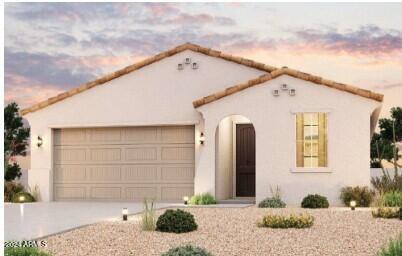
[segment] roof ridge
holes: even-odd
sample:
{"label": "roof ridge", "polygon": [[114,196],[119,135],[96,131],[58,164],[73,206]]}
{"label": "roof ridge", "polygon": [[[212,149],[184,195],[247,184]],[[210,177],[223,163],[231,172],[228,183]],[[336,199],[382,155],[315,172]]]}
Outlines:
{"label": "roof ridge", "polygon": [[328,86],[328,87],[351,93],[360,96],[381,102],[383,101],[383,94],[376,93],[372,91],[354,86],[336,82],[331,80],[325,79],[319,76],[312,75],[307,73],[286,67],[282,67],[282,68],[274,70],[267,74],[262,75],[258,77],[247,81],[243,83],[232,86],[225,89],[193,101],[193,105],[196,109],[201,106],[215,101],[219,99],[230,95],[254,86],[261,84],[265,82],[276,78],[282,75],[287,75],[317,84]]}
{"label": "roof ridge", "polygon": [[171,49],[160,53],[128,66],[111,73],[105,75],[95,80],[86,83],[50,98],[33,105],[33,106],[22,109],[20,114],[24,115],[46,107],[94,87],[105,83],[119,77],[127,74],[158,61],[186,50],[190,50],[204,54],[213,57],[221,58],[225,60],[233,62],[270,73],[278,68],[245,58],[223,53],[214,49],[203,47],[199,45],[187,42]]}

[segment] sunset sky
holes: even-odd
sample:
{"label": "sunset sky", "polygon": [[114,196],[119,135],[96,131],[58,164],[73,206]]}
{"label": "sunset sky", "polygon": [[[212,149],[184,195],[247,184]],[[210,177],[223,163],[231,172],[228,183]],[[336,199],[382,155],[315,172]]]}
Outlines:
{"label": "sunset sky", "polygon": [[292,4],[204,3],[173,4],[163,3],[5,3],[5,102],[15,101],[25,107],[140,60],[186,42],[191,42],[279,67],[287,66],[337,81],[385,93],[385,113],[390,106],[402,105],[402,3],[378,4],[374,3],[366,4]]}

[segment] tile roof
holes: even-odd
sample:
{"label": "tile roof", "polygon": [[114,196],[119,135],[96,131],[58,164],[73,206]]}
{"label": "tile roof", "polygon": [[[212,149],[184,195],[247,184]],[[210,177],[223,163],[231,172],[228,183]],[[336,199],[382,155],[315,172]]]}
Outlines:
{"label": "tile roof", "polygon": [[22,115],[24,115],[41,109],[92,88],[134,71],[158,61],[186,50],[190,50],[214,57],[221,58],[225,60],[233,62],[260,70],[270,72],[277,69],[277,68],[262,63],[256,62],[252,60],[223,53],[222,52],[190,43],[185,43],[167,51],[163,52],[139,62],[104,76],[100,78],[77,87],[41,102],[20,111]]}
{"label": "tile roof", "polygon": [[197,100],[193,101],[193,105],[196,109],[201,106],[215,101],[222,98],[241,91],[254,86],[261,84],[265,82],[276,78],[282,75],[287,75],[304,80],[336,89],[347,92],[367,98],[382,102],[383,98],[383,95],[364,89],[349,85],[336,82],[322,78],[318,76],[313,75],[285,67],[282,67],[271,72],[267,74],[262,75],[258,78],[252,79],[244,83],[232,86],[220,91]]}

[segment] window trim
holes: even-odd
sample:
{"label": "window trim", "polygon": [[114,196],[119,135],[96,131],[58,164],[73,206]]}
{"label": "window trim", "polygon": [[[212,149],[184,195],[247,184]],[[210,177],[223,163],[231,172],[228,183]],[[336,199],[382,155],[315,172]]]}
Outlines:
{"label": "window trim", "polygon": [[[291,113],[293,117],[292,120],[292,133],[293,155],[292,157],[293,161],[292,165],[289,169],[291,173],[332,173],[333,171],[331,165],[331,158],[329,153],[330,145],[330,117],[331,109],[323,108],[301,108],[299,109],[291,109]],[[327,167],[297,167],[297,135],[296,114],[301,113],[327,113]]]}

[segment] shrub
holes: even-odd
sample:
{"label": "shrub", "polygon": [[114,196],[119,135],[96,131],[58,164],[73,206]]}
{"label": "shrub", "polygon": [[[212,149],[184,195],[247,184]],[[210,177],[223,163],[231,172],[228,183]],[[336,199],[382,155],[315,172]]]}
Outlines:
{"label": "shrub", "polygon": [[214,196],[213,196],[209,193],[202,193],[204,194],[200,194],[192,196],[190,200],[190,204],[195,205],[203,205],[216,204],[216,200],[215,200]]}
{"label": "shrub", "polygon": [[400,233],[399,238],[399,240],[391,240],[388,245],[387,247],[383,247],[378,254],[380,256],[398,256],[402,255],[402,233]]}
{"label": "shrub", "polygon": [[164,256],[212,256],[212,254],[208,252],[204,249],[199,247],[188,245],[184,246],[182,246],[170,249],[170,250],[163,254],[161,255]]}
{"label": "shrub", "polygon": [[276,198],[272,197],[271,198],[267,198],[261,201],[258,205],[259,208],[285,208],[286,206],[286,205],[280,198]]}
{"label": "shrub", "polygon": [[382,194],[388,192],[398,191],[402,191],[402,174],[394,175],[390,175],[387,170],[383,170],[383,175],[379,177],[373,177],[371,178],[371,182],[373,186],[378,192]]}
{"label": "shrub", "polygon": [[13,197],[16,193],[23,192],[25,191],[24,187],[22,184],[10,181],[4,183],[4,201],[7,202],[11,202]]}
{"label": "shrub", "polygon": [[356,206],[359,207],[369,207],[370,205],[373,201],[375,193],[366,186],[364,187],[358,187],[360,186],[352,187],[348,186],[341,189],[341,193],[340,198],[345,205],[348,206],[350,205],[350,201],[355,200],[356,202]]}
{"label": "shrub", "polygon": [[192,214],[179,209],[175,210],[170,209],[165,211],[158,219],[156,225],[156,230],[163,232],[180,233],[195,231],[198,227]]}
{"label": "shrub", "polygon": [[376,209],[373,209],[372,212],[372,216],[375,218],[398,218],[400,213],[399,212],[399,208],[387,207],[380,207]]}
{"label": "shrub", "polygon": [[384,206],[393,207],[402,207],[402,192],[398,192],[394,191],[395,192],[388,192],[383,195],[383,198]]}
{"label": "shrub", "polygon": [[323,196],[316,194],[312,195],[312,194],[307,195],[302,201],[301,206],[303,208],[328,208],[329,206],[329,204],[327,198]]}
{"label": "shrub", "polygon": [[147,202],[149,201],[145,199],[144,202],[144,210],[142,216],[141,222],[141,226],[142,230],[147,231],[151,231],[155,230],[156,226],[155,216],[154,205],[154,201]]}
{"label": "shrub", "polygon": [[49,256],[52,254],[42,251],[39,250],[39,249],[31,247],[6,247],[4,250],[4,255],[7,256]]}
{"label": "shrub", "polygon": [[15,194],[14,194],[12,198],[12,202],[17,203],[24,203],[35,202],[35,200],[33,196],[30,193],[26,192],[19,192]]}
{"label": "shrub", "polygon": [[314,222],[314,217],[308,214],[301,214],[299,215],[290,215],[289,217],[278,215],[270,215],[264,216],[262,222],[258,224],[261,227],[280,228],[284,229],[289,228],[308,228],[312,226]]}

